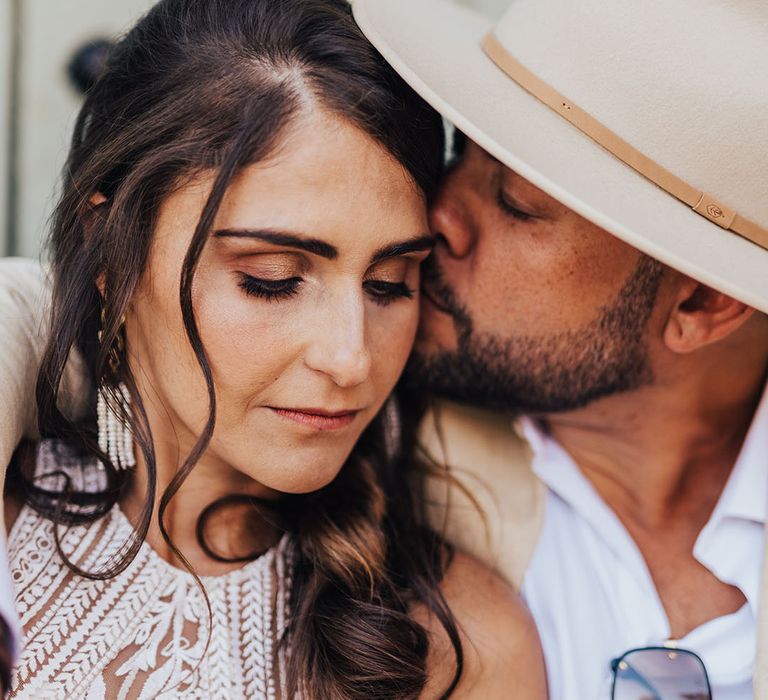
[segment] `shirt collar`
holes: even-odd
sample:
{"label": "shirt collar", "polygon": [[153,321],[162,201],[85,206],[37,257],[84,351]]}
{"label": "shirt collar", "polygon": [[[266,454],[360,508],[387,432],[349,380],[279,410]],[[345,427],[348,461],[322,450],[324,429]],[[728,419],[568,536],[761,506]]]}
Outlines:
{"label": "shirt collar", "polygon": [[761,523],[768,521],[768,386],[763,393],[727,484],[712,516],[712,521],[727,518],[745,519]]}
{"label": "shirt collar", "polygon": [[516,427],[520,435],[528,442],[533,454],[532,469],[549,490],[565,503],[586,523],[591,527],[618,558],[626,562],[632,569],[638,580],[646,581],[648,575],[636,546],[616,515],[600,496],[567,451],[543,429],[537,421],[529,417],[519,419]]}
{"label": "shirt collar", "polygon": [[[766,386],[726,486],[712,515],[711,522],[729,518],[744,519],[762,523],[768,522],[768,386]],[[574,505],[574,501],[590,500],[591,486],[566,451],[548,435],[536,420],[526,415],[517,420],[515,428],[519,435],[527,441],[533,453],[532,470],[548,487],[566,501]]]}
{"label": "shirt collar", "polygon": [[614,517],[607,505],[601,499],[590,482],[567,451],[553,438],[547,434],[539,422],[527,416],[519,419],[517,425],[518,432],[528,443],[533,453],[532,468],[537,477],[552,491],[594,525],[599,528],[604,525],[606,515],[610,520]]}

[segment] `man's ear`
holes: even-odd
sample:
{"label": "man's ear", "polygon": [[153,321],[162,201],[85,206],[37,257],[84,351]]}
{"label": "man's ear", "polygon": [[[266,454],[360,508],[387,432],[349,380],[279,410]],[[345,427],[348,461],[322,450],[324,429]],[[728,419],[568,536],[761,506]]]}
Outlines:
{"label": "man's ear", "polygon": [[677,353],[688,353],[724,339],[743,325],[756,312],[753,308],[727,295],[689,278],[685,277],[681,280],[674,306],[669,315],[664,331],[664,341],[669,349]]}

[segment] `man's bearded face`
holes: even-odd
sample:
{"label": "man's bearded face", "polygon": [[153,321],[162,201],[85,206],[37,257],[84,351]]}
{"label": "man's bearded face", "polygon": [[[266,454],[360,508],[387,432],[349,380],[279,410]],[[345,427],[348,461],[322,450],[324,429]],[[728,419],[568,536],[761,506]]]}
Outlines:
{"label": "man's bearded face", "polygon": [[426,293],[452,316],[458,341],[455,349],[426,354],[417,347],[408,368],[408,380],[439,396],[490,409],[530,413],[551,413],[581,408],[596,399],[637,388],[652,380],[644,333],[656,296],[663,267],[650,258],[643,257],[613,303],[600,309],[594,320],[578,329],[540,337],[517,335],[505,337],[475,330],[471,315],[448,285],[442,280],[434,262],[430,271],[431,283]]}
{"label": "man's bearded face", "polygon": [[441,243],[424,271],[421,330],[406,379],[419,388],[447,398],[487,408],[537,414],[574,410],[602,397],[634,389],[653,381],[647,332],[666,267],[624,243],[579,216],[507,168],[470,142],[461,152],[432,211],[431,224]]}

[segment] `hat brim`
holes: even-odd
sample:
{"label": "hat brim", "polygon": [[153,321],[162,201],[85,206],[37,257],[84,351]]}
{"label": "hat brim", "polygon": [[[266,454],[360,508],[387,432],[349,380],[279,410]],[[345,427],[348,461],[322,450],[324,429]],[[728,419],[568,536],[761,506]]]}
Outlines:
{"label": "hat brim", "polygon": [[466,135],[513,170],[585,218],[634,247],[689,276],[764,312],[768,312],[768,251],[713,224],[624,164],[511,80],[485,55],[480,42],[492,27],[490,19],[446,0],[353,0],[353,11],[360,28],[384,57],[421,96]]}

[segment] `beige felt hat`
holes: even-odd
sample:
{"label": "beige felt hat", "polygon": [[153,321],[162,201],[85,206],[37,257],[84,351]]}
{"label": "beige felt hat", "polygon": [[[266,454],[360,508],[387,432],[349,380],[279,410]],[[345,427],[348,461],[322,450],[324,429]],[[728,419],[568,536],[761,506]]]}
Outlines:
{"label": "beige felt hat", "polygon": [[760,0],[514,0],[498,23],[445,0],[353,0],[354,14],[363,31],[383,55],[420,94],[468,136],[515,171],[581,215],[635,247],[693,277],[768,313],[768,1]]}

